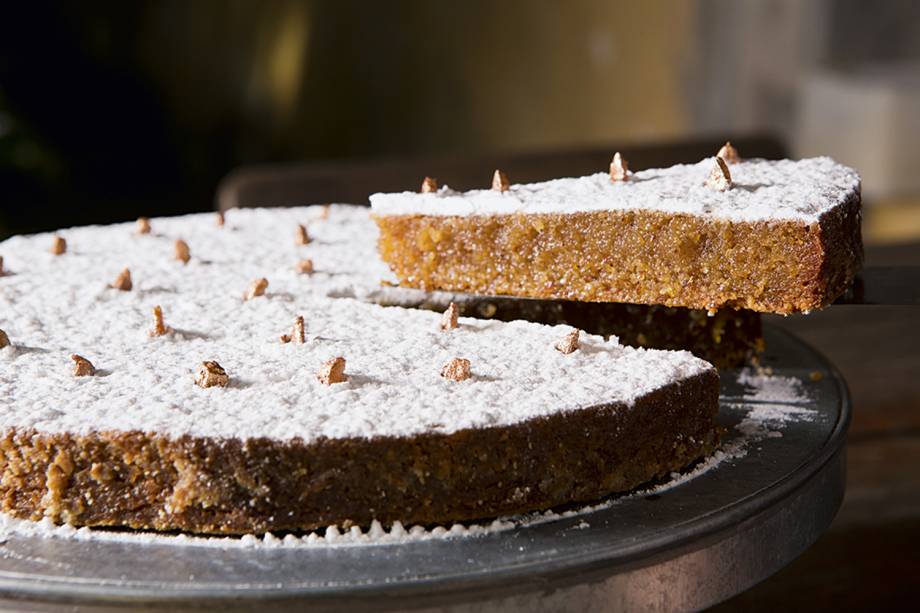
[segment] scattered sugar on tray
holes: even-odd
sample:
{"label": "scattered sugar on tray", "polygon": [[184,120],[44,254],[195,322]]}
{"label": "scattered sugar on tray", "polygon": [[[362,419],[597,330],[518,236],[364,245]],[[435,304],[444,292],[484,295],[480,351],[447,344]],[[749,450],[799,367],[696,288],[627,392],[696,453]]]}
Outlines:
{"label": "scattered sugar on tray", "polygon": [[746,401],[762,401],[795,403],[808,400],[808,396],[801,379],[795,377],[766,374],[754,368],[745,368],[738,371],[737,382],[747,388],[744,395]]}
{"label": "scattered sugar on tray", "polygon": [[746,405],[746,416],[736,427],[741,433],[750,438],[778,438],[783,435],[778,427],[793,421],[813,421],[817,415],[817,411],[802,405],[808,402],[809,396],[801,379],[795,377],[763,374],[752,368],[740,370],[737,378],[738,382],[746,387],[743,400]]}

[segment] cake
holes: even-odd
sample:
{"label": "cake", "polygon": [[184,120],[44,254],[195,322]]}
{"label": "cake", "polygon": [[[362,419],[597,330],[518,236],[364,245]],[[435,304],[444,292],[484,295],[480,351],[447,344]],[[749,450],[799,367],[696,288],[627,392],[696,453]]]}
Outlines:
{"label": "cake", "polygon": [[[51,249],[59,242],[50,234],[14,237],[0,244],[6,273],[0,280],[0,326],[7,341],[0,352],[0,509],[17,517],[85,525],[232,534],[399,521],[426,524],[483,518],[590,500],[628,489],[680,469],[709,452],[717,443],[718,374],[711,365],[689,353],[638,349],[564,326],[458,318],[456,327],[442,325],[442,313],[383,306],[344,296],[356,261],[331,246],[354,240],[349,228],[315,208],[279,211],[230,211],[219,226],[211,214],[59,231],[67,250]],[[296,226],[308,222],[307,237]]]}
{"label": "cake", "polygon": [[424,289],[577,301],[652,304],[710,310],[740,308],[784,314],[809,311],[826,306],[848,287],[863,262],[860,229],[860,180],[856,172],[825,157],[792,161],[741,160],[729,155],[727,161],[718,156],[697,163],[630,173],[622,160],[614,160],[609,173],[510,186],[506,177],[496,176],[492,189],[457,192],[445,186],[435,190],[371,195],[371,205],[380,230],[380,252],[403,286]]}

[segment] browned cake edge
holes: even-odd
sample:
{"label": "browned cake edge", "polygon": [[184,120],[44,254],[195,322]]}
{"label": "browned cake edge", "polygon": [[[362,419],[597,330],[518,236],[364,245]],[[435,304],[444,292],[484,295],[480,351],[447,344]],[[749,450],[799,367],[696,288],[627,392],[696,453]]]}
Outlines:
{"label": "browned cake edge", "polygon": [[796,221],[741,222],[651,211],[604,211],[557,214],[529,214],[450,216],[399,215],[374,217],[380,230],[379,251],[403,286],[425,289],[578,301],[651,304],[698,309],[734,308],[787,314],[823,308],[845,290],[862,264],[860,197],[858,192],[812,224]]}
{"label": "browned cake edge", "polygon": [[58,522],[92,526],[127,526],[131,528],[231,534],[314,529],[332,525],[369,525],[374,518],[386,525],[398,520],[408,524],[438,524],[513,514],[594,500],[614,492],[621,492],[676,471],[713,450],[717,444],[718,376],[714,369],[664,387],[640,398],[633,406],[603,405],[536,418],[511,426],[464,430],[449,434],[428,433],[410,438],[328,439],[312,443],[258,439],[173,438],[145,432],[101,432],[85,436],[10,430],[0,440],[0,495],[2,510],[18,517],[37,520],[47,516]]}

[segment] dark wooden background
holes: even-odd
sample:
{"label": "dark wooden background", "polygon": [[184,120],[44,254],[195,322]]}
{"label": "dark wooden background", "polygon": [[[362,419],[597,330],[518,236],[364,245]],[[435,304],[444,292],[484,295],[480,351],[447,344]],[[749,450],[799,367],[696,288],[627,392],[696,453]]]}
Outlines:
{"label": "dark wooden background", "polygon": [[[895,610],[915,601],[915,586],[920,584],[920,309],[908,307],[835,306],[806,316],[766,317],[768,322],[789,329],[824,353],[843,372],[852,392],[854,416],[848,439],[848,483],[844,504],[829,531],[797,560],[765,582],[717,607],[721,611],[771,611],[788,607],[807,610]],[[614,147],[587,150],[513,154],[300,164],[240,169],[223,180],[216,197],[219,208],[335,202],[366,203],[368,194],[378,191],[416,190],[426,174],[461,190],[488,186],[495,167],[505,171],[513,183],[592,173],[608,168]],[[621,150],[633,169],[693,162],[715,153],[725,137],[639,146],[623,145]],[[920,243],[889,246],[866,245],[868,265],[920,265]],[[781,158],[787,149],[776,139],[755,136],[732,139],[744,157]],[[872,204],[867,202],[865,216],[872,216]]]}

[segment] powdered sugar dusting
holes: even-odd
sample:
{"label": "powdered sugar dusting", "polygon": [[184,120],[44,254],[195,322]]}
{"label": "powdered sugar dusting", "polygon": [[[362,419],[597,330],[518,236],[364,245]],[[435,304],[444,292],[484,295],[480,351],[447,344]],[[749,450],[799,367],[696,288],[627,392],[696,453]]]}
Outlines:
{"label": "powdered sugar dusting", "polygon": [[722,192],[706,187],[705,181],[715,161],[711,157],[693,165],[680,165],[631,173],[628,181],[612,182],[607,172],[582,177],[559,179],[538,183],[512,185],[509,191],[477,190],[461,193],[444,186],[435,193],[419,194],[411,192],[372,195],[370,199],[375,214],[386,215],[422,214],[427,215],[487,215],[521,213],[562,213],[582,211],[623,210],[643,210],[689,214],[736,221],[792,220],[813,223],[823,214],[860,193],[860,178],[854,170],[825,157],[793,161],[746,160],[730,166],[734,187]]}

